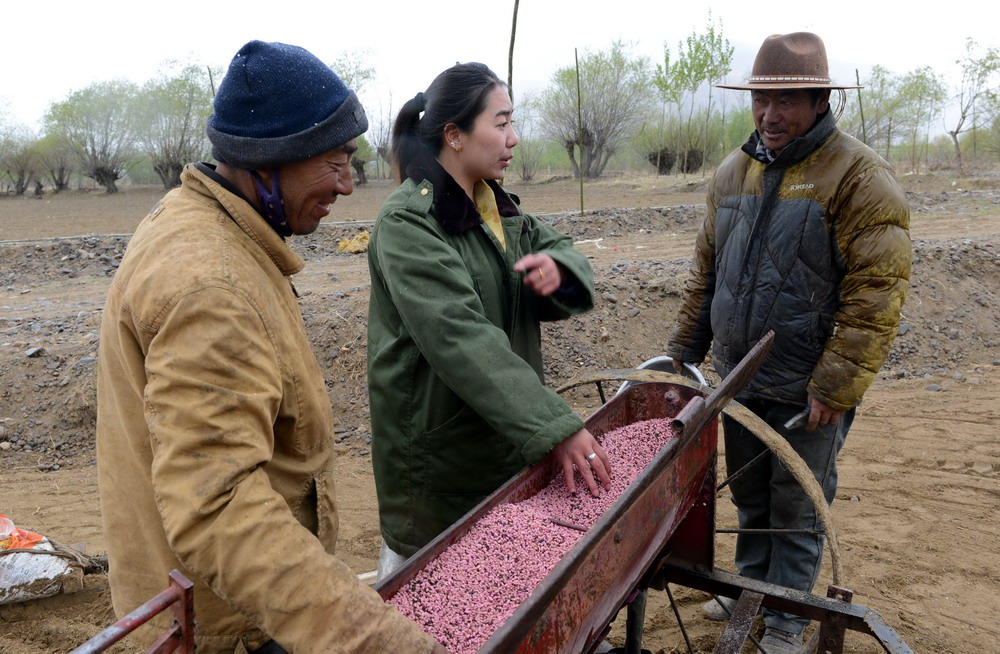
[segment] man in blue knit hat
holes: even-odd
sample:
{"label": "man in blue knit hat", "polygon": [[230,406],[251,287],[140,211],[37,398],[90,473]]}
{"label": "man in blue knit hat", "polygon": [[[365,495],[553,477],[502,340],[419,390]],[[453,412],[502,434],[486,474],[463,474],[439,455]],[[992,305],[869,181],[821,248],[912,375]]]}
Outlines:
{"label": "man in blue knit hat", "polygon": [[[340,195],[353,192],[350,159],[368,122],[357,97],[328,67],[305,49],[285,44],[251,41],[238,51],[219,87],[207,130],[218,165],[190,163],[181,174],[181,186],[169,192],[138,226],[115,277],[103,314],[98,383],[98,475],[114,608],[120,617],[160,592],[176,567],[194,582],[198,653],[367,652],[444,652],[428,634],[383,601],[333,554],[338,529],[334,486],[333,417],[322,373],[310,347],[290,277],[305,265],[286,243],[287,236],[312,233]],[[169,625],[166,616],[136,632],[136,643],[145,647]]]}

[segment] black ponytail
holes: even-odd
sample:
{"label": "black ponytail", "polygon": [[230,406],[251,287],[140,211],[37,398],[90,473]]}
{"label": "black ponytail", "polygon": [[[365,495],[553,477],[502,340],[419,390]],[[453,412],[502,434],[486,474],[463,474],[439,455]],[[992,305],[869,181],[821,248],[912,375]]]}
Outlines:
{"label": "black ponytail", "polygon": [[423,152],[436,158],[443,144],[443,131],[448,124],[455,124],[461,131],[470,132],[477,116],[486,108],[488,95],[497,87],[506,89],[506,85],[485,64],[473,63],[457,64],[438,75],[425,92],[420,93],[403,105],[394,123],[392,134],[392,153],[394,175],[400,184],[405,179],[407,167],[413,159]]}

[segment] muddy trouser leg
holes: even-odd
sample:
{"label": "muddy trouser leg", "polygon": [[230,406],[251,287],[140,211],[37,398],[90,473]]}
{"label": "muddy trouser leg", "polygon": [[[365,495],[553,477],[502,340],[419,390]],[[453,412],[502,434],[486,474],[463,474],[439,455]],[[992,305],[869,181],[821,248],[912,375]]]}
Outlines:
{"label": "muddy trouser leg", "polygon": [[[734,504],[737,505],[740,528],[803,529],[823,529],[814,508],[798,482],[776,456],[767,457],[731,484]],[[741,575],[790,588],[811,592],[819,573],[825,537],[812,534],[741,534],[737,536],[736,563]],[[837,425],[821,427],[809,433],[804,428],[785,430],[783,424],[802,409],[798,406],[769,402],[753,401],[745,404],[787,439],[813,473],[823,490],[827,503],[832,503],[837,487],[836,457],[844,443],[854,417],[854,410],[845,413]],[[759,440],[734,421],[726,419],[724,423],[727,467],[731,474],[765,447]],[[764,613],[767,626],[799,634],[808,623],[807,619],[765,608]]]}

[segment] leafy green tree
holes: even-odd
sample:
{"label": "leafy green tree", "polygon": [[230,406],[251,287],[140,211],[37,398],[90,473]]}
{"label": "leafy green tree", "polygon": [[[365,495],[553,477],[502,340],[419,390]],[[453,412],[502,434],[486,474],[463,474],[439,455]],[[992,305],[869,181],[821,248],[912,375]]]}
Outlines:
{"label": "leafy green tree", "polygon": [[358,147],[351,159],[351,166],[355,173],[358,185],[363,185],[367,184],[367,179],[366,166],[375,159],[376,155],[374,150],[367,140],[364,136],[358,136],[357,141]]}
{"label": "leafy green tree", "polygon": [[965,124],[972,116],[978,102],[983,99],[988,103],[997,95],[997,89],[990,83],[995,83],[997,74],[1000,70],[1000,50],[992,46],[980,53],[978,44],[973,39],[967,39],[965,57],[955,62],[962,67],[962,77],[956,97],[959,115],[954,128],[948,131],[954,146],[956,159],[960,175],[964,174],[959,135],[971,128]]}
{"label": "leafy green tree", "polygon": [[985,126],[983,130],[983,148],[988,152],[996,156],[998,161],[1000,161],[1000,93],[983,103],[982,112],[984,116],[983,123]]}
{"label": "leafy green tree", "polygon": [[13,195],[22,196],[35,178],[35,172],[37,165],[37,157],[34,146],[36,138],[30,129],[22,125],[14,125],[6,128],[0,135],[0,175],[10,182]]}
{"label": "leafy green tree", "polygon": [[[693,149],[700,146],[705,157],[709,153],[709,126],[712,116],[712,88],[730,72],[734,51],[728,40],[722,36],[722,25],[720,20],[717,31],[709,12],[709,21],[705,33],[692,33],[684,43],[678,43],[678,54],[675,61],[671,62],[670,48],[664,43],[664,63],[657,65],[653,80],[662,102],[677,104],[678,116],[686,112],[686,116],[682,118],[683,132],[678,142],[685,172],[689,167],[687,159]],[[707,85],[707,110],[697,130],[694,125],[698,90]]]}
{"label": "leafy green tree", "polygon": [[721,118],[722,128],[723,152],[727,154],[737,147],[745,143],[755,128],[750,102],[750,93],[742,92],[728,97],[733,97],[737,99],[736,105],[731,111],[727,110],[723,111]]}
{"label": "leafy green tree", "polygon": [[4,134],[10,127],[12,122],[10,117],[9,100],[0,94],[0,135]]}
{"label": "leafy green tree", "polygon": [[585,53],[579,62],[579,80],[575,67],[568,67],[557,70],[542,95],[540,107],[540,125],[543,132],[565,149],[576,177],[595,178],[600,176],[611,157],[638,125],[646,108],[652,100],[649,60],[644,57],[632,58],[627,45],[617,40],[607,52]]}
{"label": "leafy green tree", "polygon": [[95,83],[83,89],[71,93],[66,100],[51,105],[45,116],[46,133],[57,135],[65,139],[78,161],[82,174],[93,179],[110,194],[118,192],[116,181],[124,175],[128,160],[136,155],[141,112],[137,106],[138,86],[122,79]]}
{"label": "leafy green tree", "polygon": [[59,135],[51,133],[44,136],[36,142],[36,150],[38,158],[38,174],[49,182],[55,194],[69,188],[71,176],[74,171],[73,165],[74,157],[73,151],[67,141]]}
{"label": "leafy green tree", "polygon": [[[372,54],[367,49],[358,51],[346,51],[340,54],[337,58],[329,67],[338,75],[348,88],[360,95],[365,86],[375,78],[375,69],[365,63]],[[358,138],[358,150],[354,153],[351,164],[356,176],[358,186],[367,184],[367,164],[374,161],[376,165],[376,175],[378,175],[378,167],[379,151],[362,136]],[[369,116],[370,129],[368,134],[371,135],[372,116]],[[381,142],[381,133],[376,140]]]}
{"label": "leafy green tree", "polygon": [[945,85],[941,78],[934,73],[933,69],[928,66],[908,72],[902,79],[898,88],[899,98],[899,105],[902,111],[900,118],[900,127],[905,132],[909,144],[911,169],[917,169],[921,148],[926,161],[931,123],[942,114],[947,94]]}
{"label": "leafy green tree", "polygon": [[370,58],[371,54],[367,49],[358,51],[346,51],[340,54],[334,62],[328,65],[341,79],[347,87],[359,94],[364,87],[375,78],[375,69],[365,63],[366,59]]}
{"label": "leafy green tree", "polygon": [[868,78],[863,81],[858,103],[852,107],[845,108],[845,114],[838,124],[841,129],[860,139],[877,151],[881,151],[887,160],[890,156],[891,149],[894,139],[898,140],[905,133],[901,126],[904,111],[900,104],[902,79],[884,67],[876,64],[871,70]]}
{"label": "leafy green tree", "polygon": [[664,102],[657,106],[651,106],[645,113],[643,119],[631,137],[630,141],[633,149],[656,171],[657,175],[666,175],[672,172],[677,161],[677,133],[679,133],[678,118],[674,113],[666,113],[667,106]]}
{"label": "leafy green tree", "polygon": [[141,108],[139,130],[139,140],[150,160],[153,168],[166,189],[180,185],[180,174],[186,163],[207,159],[210,152],[209,144],[205,133],[205,123],[212,110],[212,90],[210,72],[200,65],[188,64],[174,73],[169,70],[177,67],[177,63],[167,63],[167,71],[145,84],[139,95]]}

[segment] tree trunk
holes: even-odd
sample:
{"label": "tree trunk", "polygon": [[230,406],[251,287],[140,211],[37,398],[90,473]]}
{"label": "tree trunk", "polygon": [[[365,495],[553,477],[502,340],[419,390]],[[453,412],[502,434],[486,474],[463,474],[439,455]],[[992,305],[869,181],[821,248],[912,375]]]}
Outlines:
{"label": "tree trunk", "polygon": [[53,193],[58,193],[68,188],[69,186],[69,177],[70,177],[68,168],[64,166],[58,166],[48,171],[47,175],[52,183]]}
{"label": "tree trunk", "polygon": [[15,174],[8,170],[8,174],[13,184],[14,195],[19,196],[23,196],[30,184],[30,179],[24,171],[19,171]]}
{"label": "tree trunk", "polygon": [[948,133],[952,139],[954,146],[959,175],[960,177],[964,176],[961,152],[957,131],[949,131]]}
{"label": "tree trunk", "polygon": [[576,160],[575,151],[576,144],[571,141],[565,142],[565,149],[568,155],[572,168],[574,174],[574,178],[579,179],[581,176],[581,169]]}
{"label": "tree trunk", "polygon": [[165,161],[154,164],[154,170],[160,178],[165,190],[180,186],[180,174],[183,169],[183,164],[176,162],[167,162]]}
{"label": "tree trunk", "polygon": [[116,172],[103,168],[99,168],[93,171],[90,176],[97,182],[97,184],[105,188],[107,194],[113,194],[119,192],[116,183],[118,176]]}
{"label": "tree trunk", "polygon": [[357,158],[352,160],[352,165],[357,177],[357,185],[367,185],[367,178],[365,168],[367,162]]}

